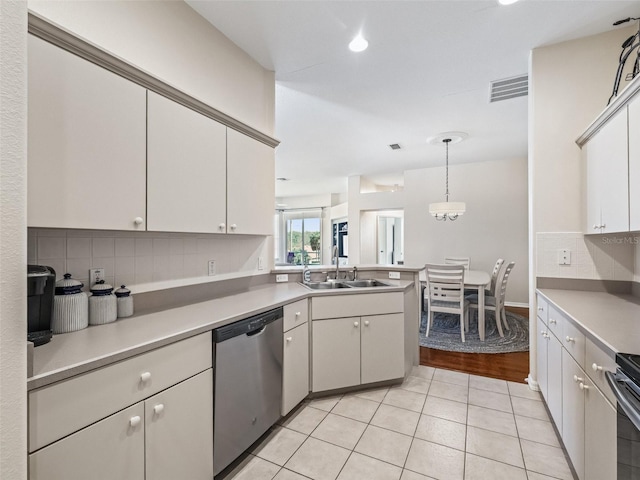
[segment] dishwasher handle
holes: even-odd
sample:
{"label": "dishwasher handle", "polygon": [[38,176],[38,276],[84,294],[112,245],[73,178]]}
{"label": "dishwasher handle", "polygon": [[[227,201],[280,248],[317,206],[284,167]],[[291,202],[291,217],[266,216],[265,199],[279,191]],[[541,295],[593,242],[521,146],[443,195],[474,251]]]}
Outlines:
{"label": "dishwasher handle", "polygon": [[640,430],[640,410],[638,407],[637,401],[628,389],[627,385],[634,382],[621,372],[619,370],[617,374],[607,371],[605,374],[606,379],[614,394],[617,400],[618,405],[637,429]]}
{"label": "dishwasher handle", "polygon": [[251,336],[260,334],[270,324],[283,317],[283,307],[268,311],[261,314],[246,318],[213,330],[213,339],[214,343],[220,343],[226,340],[243,335]]}

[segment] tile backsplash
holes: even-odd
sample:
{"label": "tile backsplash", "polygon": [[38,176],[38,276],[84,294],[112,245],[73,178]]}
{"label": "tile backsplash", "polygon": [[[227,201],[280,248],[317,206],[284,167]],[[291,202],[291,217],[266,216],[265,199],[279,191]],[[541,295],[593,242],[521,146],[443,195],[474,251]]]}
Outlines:
{"label": "tile backsplash", "polygon": [[112,231],[44,229],[29,228],[28,233],[28,263],[51,266],[55,270],[58,278],[67,272],[87,285],[90,268],[105,268],[105,282],[115,285],[135,285],[161,281],[208,276],[208,260],[216,260],[216,274],[258,272],[258,259],[262,256],[266,269],[270,263],[270,237],[259,236]]}
{"label": "tile backsplash", "polygon": [[[556,232],[552,233],[540,232],[536,234],[536,269],[538,277],[632,281],[638,278],[637,267],[635,257],[638,249],[634,234],[602,235],[584,235],[578,232]],[[558,265],[558,252],[562,249],[568,249],[571,253],[571,265]]]}

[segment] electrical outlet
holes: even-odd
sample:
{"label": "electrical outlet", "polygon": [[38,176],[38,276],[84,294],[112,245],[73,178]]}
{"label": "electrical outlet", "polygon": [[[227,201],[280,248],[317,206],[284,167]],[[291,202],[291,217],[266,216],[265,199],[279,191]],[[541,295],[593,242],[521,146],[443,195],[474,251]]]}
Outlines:
{"label": "electrical outlet", "polygon": [[94,268],[89,270],[89,282],[90,286],[94,285],[100,281],[105,279],[105,269],[103,268]]}
{"label": "electrical outlet", "polygon": [[277,275],[276,276],[276,282],[288,282],[288,274],[279,274]]}
{"label": "electrical outlet", "polygon": [[258,256],[258,270],[263,270],[264,268],[264,257],[260,256],[259,258]]}
{"label": "electrical outlet", "polygon": [[558,264],[561,265],[571,265],[571,251],[568,249],[561,249],[559,250],[558,251]]}
{"label": "electrical outlet", "polygon": [[216,264],[215,260],[211,260],[209,261],[208,262],[208,275],[211,276],[216,275]]}
{"label": "electrical outlet", "polygon": [[400,279],[400,272],[389,272],[389,278],[392,279]]}

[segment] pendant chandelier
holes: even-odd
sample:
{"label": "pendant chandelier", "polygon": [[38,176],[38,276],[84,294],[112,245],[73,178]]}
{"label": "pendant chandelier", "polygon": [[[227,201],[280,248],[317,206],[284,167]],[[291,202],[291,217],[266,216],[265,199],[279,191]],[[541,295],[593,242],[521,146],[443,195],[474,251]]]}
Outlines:
{"label": "pendant chandelier", "polygon": [[445,196],[445,202],[430,203],[429,208],[429,213],[438,221],[455,220],[466,211],[466,202],[449,202],[448,162],[449,158],[449,143],[457,143],[463,140],[467,135],[461,132],[450,132],[431,138],[427,141],[432,144],[444,143],[446,151],[445,162],[445,183],[446,187]]}

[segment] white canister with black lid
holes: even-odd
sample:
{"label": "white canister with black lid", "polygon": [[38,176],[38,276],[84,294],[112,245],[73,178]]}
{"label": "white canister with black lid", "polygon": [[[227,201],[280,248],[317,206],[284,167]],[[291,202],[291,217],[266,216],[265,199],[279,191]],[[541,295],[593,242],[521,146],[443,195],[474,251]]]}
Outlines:
{"label": "white canister with black lid", "polygon": [[84,284],[72,278],[70,273],[65,273],[63,279],[56,281],[55,288],[54,304],[51,329],[54,334],[66,333],[82,329],[88,327],[88,297],[86,293],[81,290]]}
{"label": "white canister with black lid", "polygon": [[117,299],[117,318],[125,318],[133,315],[133,298],[130,294],[131,292],[125,285],[121,285],[121,287],[114,292]]}
{"label": "white canister with black lid", "polygon": [[89,325],[100,325],[112,322],[117,319],[117,303],[115,295],[113,293],[113,287],[102,280],[90,287],[92,295],[89,298]]}

